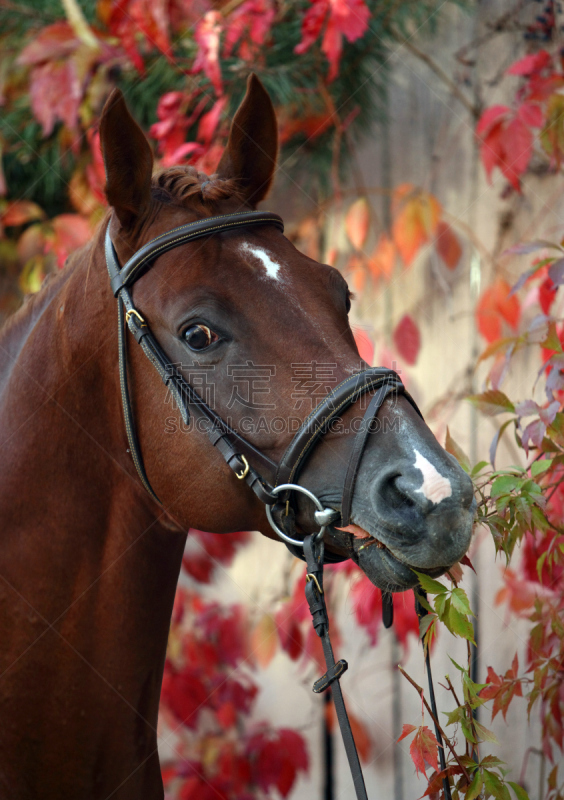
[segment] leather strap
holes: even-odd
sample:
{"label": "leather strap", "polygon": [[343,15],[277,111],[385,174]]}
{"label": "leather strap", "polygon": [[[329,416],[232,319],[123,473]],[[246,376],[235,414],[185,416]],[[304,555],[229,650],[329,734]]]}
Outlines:
{"label": "leather strap", "polygon": [[274,224],[283,234],[284,226],[282,218],[272,212],[252,211],[234,213],[211,217],[203,219],[177,227],[151,240],[137,251],[116,274],[111,277],[112,291],[116,297],[123,287],[130,287],[146,270],[155,259],[169,250],[196,239],[234,229],[259,224]]}
{"label": "leather strap", "polygon": [[327,669],[327,674],[314,683],[314,691],[321,691],[328,686],[322,686],[326,676],[330,676],[331,689],[338,721],[354,784],[357,800],[368,800],[362,771],[339,680],[345,669],[338,667],[342,662],[336,664],[329,634],[329,622],[323,589],[323,576],[324,546],[323,542],[316,542],[314,535],[307,535],[304,541],[304,552],[306,559],[308,572],[305,590],[314,628],[321,640]]}
{"label": "leather strap", "polygon": [[404,388],[402,383],[395,381],[391,382],[387,381],[380,385],[371,399],[358,432],[354,438],[344,482],[341,507],[341,527],[347,527],[350,523],[350,517],[354,488],[361,460],[372,425],[386,397],[393,392],[401,392]]}

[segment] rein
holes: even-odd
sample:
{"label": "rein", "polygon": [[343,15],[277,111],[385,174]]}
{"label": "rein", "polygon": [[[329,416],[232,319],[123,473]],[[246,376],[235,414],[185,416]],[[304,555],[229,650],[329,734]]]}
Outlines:
{"label": "rein", "polygon": [[[159,256],[176,247],[203,237],[231,230],[269,224],[284,232],[283,219],[271,212],[246,211],[203,219],[180,226],[153,239],[143,246],[121,268],[110,234],[110,222],[105,233],[105,256],[112,289],[118,303],[118,344],[120,387],[129,450],[141,482],[153,499],[162,505],[147,476],[135,427],[128,382],[125,324],[177,402],[184,423],[188,425],[191,416],[201,421],[209,439],[239,480],[244,481],[266,507],[266,513],[271,526],[292,553],[307,562],[307,573],[305,590],[314,628],[321,639],[327,668],[326,673],[314,683],[313,692],[320,693],[331,687],[337,714],[358,800],[367,800],[364,780],[339,681],[349,666],[345,660],[335,661],[329,634],[329,623],[323,589],[323,563],[336,563],[349,558],[325,552],[323,537],[328,525],[340,518],[342,528],[349,524],[355,483],[363,453],[378,413],[387,396],[403,394],[422,419],[421,413],[397,374],[391,369],[375,367],[360,371],[347,378],[331,391],[306,418],[290,443],[278,465],[231,427],[203,400],[166,356],[141,313],[134,305],[130,290],[135,281],[148,270]],[[360,427],[353,440],[344,481],[340,511],[324,507],[314,494],[296,482],[308,456],[329,428],[331,422],[369,392],[373,393]],[[298,539],[292,501],[296,492],[306,495],[317,507],[313,517],[321,529]],[[392,594],[383,592],[383,619],[386,627],[391,627],[393,620]],[[432,686],[428,651],[427,664],[433,712],[438,717]],[[440,731],[436,730],[442,771],[445,765]],[[446,799],[451,800],[447,777],[443,782]],[[419,617],[427,612],[417,603]],[[254,466],[269,474],[270,482]]]}

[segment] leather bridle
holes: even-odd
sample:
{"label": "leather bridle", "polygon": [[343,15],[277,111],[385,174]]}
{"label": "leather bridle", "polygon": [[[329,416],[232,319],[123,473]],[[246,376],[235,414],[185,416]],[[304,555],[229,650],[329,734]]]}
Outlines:
{"label": "leather bridle", "polygon": [[[331,686],[358,800],[367,800],[363,777],[341,691],[339,679],[348,667],[346,660],[335,662],[329,636],[329,624],[323,591],[323,564],[348,559],[325,552],[323,537],[328,525],[340,518],[342,527],[349,526],[353,493],[361,459],[376,417],[384,401],[392,395],[403,394],[421,417],[420,411],[394,370],[374,367],[359,371],[340,383],[322,400],[303,422],[278,464],[269,458],[222,419],[198,394],[169,359],[152,333],[147,321],[134,305],[130,289],[137,279],[148,270],[159,256],[174,248],[203,237],[258,225],[271,225],[284,233],[283,219],[271,212],[245,211],[199,220],[174,228],[143,245],[121,268],[110,234],[111,219],[107,226],[105,237],[105,256],[113,293],[118,302],[118,340],[120,385],[125,423],[130,453],[142,484],[156,502],[161,504],[146,473],[134,421],[128,384],[125,324],[175,399],[185,424],[189,423],[191,416],[200,421],[211,443],[221,454],[238,479],[245,482],[265,506],[270,524],[292,553],[304,559],[308,567],[306,593],[315,629],[321,639],[327,664],[327,673],[314,684],[314,692],[321,692]],[[311,492],[296,482],[300,472],[313,449],[329,429],[331,423],[367,393],[373,393],[359,429],[353,438],[344,480],[340,510],[325,508]],[[298,538],[291,500],[296,492],[307,495],[316,507],[314,517],[321,530]],[[393,623],[391,594],[384,593],[384,620],[387,628]]]}

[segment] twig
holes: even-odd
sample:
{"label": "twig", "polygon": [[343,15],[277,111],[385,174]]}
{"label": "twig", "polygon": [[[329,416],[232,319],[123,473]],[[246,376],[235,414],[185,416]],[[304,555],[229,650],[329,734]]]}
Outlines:
{"label": "twig", "polygon": [[425,698],[423,689],[406,673],[402,666],[398,664],[398,668],[402,674],[416,689],[422,700],[428,712],[446,744],[451,752],[454,758],[461,769],[467,781],[470,785],[471,778],[465,767],[457,754],[448,737],[442,729],[437,719]]}
{"label": "twig", "polygon": [[410,52],[420,60],[424,62],[443,82],[449,88],[452,93],[473,117],[477,120],[481,114],[480,109],[471,103],[466,96],[439,65],[428,55],[417,47],[412,41],[405,38],[397,30],[391,29],[392,36]]}
{"label": "twig", "polygon": [[452,693],[456,703],[459,708],[461,705],[455,691],[454,687],[453,687],[449,677],[447,675],[446,678],[448,686],[448,687]]}

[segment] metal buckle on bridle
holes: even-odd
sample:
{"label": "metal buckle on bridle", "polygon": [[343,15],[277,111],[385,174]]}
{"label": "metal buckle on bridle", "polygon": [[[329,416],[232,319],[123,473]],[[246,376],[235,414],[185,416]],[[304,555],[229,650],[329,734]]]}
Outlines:
{"label": "metal buckle on bridle", "polygon": [[243,463],[244,469],[240,473],[236,472],[235,474],[238,479],[242,480],[248,475],[250,468],[249,464],[245,456],[239,453],[239,457]]}
{"label": "metal buckle on bridle", "polygon": [[143,317],[139,313],[136,309],[132,309],[126,312],[126,322],[129,323],[131,315],[134,315],[139,322],[140,327],[146,327],[146,323]]}
{"label": "metal buckle on bridle", "polygon": [[[282,484],[272,489],[270,494],[277,495],[281,492],[291,490],[299,492],[307,496],[315,505],[317,509],[314,515],[317,523],[320,525],[320,530],[315,536],[316,541],[320,541],[324,535],[328,524],[340,514],[332,509],[324,507],[316,496],[311,491],[300,485],[288,483],[290,484]],[[266,512],[269,523],[278,536],[285,542],[303,547],[303,541],[289,537],[276,523],[272,514],[272,506],[266,505]]]}

